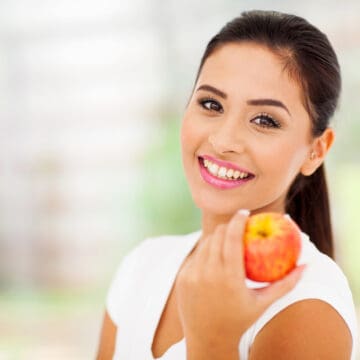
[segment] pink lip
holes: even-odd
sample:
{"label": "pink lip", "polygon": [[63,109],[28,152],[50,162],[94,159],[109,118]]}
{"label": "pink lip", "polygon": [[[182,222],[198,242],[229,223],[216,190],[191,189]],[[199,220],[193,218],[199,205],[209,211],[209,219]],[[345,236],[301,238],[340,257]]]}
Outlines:
{"label": "pink lip", "polygon": [[[205,167],[201,158],[197,159],[199,160],[200,172],[202,177],[206,182],[215,187],[221,189],[229,189],[237,187],[242,185],[249,181],[254,177],[253,175],[250,177],[245,179],[233,180],[227,180],[216,177],[209,173],[207,169]],[[236,169],[238,169],[237,166]]]}
{"label": "pink lip", "polygon": [[225,167],[229,169],[229,168],[250,174],[250,175],[254,175],[249,170],[242,168],[241,168],[236,165],[232,163],[216,159],[208,155],[200,155],[201,158],[210,160],[212,162],[217,164],[217,165]]}

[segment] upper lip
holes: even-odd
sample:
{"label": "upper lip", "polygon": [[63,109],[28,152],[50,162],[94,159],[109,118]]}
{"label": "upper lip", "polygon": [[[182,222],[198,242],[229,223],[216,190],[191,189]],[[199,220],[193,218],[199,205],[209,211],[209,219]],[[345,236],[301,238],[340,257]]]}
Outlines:
{"label": "upper lip", "polygon": [[232,169],[249,174],[249,175],[255,175],[248,170],[244,168],[240,168],[240,167],[230,162],[225,161],[217,159],[209,155],[201,155],[198,157],[209,160],[214,163],[215,163],[220,166],[226,167],[228,169]]}

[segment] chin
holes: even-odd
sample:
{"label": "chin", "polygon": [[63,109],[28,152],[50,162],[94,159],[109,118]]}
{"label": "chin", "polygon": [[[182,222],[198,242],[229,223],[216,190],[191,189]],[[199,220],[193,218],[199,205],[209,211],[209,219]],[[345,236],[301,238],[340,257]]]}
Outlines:
{"label": "chin", "polygon": [[211,199],[208,195],[203,197],[199,193],[192,197],[194,202],[197,208],[199,208],[202,212],[209,213],[220,216],[232,216],[237,210],[241,208],[242,204],[236,204],[233,202],[225,204],[217,199]]}

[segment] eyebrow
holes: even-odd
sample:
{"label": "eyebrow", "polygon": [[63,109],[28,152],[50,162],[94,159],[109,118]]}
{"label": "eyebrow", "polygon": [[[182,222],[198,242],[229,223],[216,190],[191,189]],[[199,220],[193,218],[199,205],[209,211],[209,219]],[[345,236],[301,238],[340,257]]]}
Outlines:
{"label": "eyebrow", "polygon": [[265,105],[281,107],[282,108],[291,116],[291,114],[287,107],[280,101],[279,100],[271,99],[253,99],[247,101],[247,104],[252,105]]}
{"label": "eyebrow", "polygon": [[[267,98],[262,98],[260,99],[252,99],[247,101],[248,106],[249,105],[253,105],[258,106],[264,105],[281,107],[282,108],[291,116],[291,114],[287,107],[281,101],[273,99]],[[220,90],[210,85],[205,84],[200,86],[199,86],[196,91],[203,90],[211,92],[215,94],[224,99],[227,99],[227,94]]]}
{"label": "eyebrow", "polygon": [[220,90],[210,85],[208,85],[204,84],[204,85],[199,86],[196,91],[203,90],[211,92],[215,94],[224,99],[227,99],[227,94]]}

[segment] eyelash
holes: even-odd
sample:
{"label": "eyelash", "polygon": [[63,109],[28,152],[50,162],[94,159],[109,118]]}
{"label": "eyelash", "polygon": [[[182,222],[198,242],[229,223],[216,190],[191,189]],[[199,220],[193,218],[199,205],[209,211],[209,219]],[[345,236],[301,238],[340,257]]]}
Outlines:
{"label": "eyelash", "polygon": [[[209,97],[205,97],[207,98],[202,98],[198,100],[198,104],[206,110],[211,111],[218,111],[221,113],[223,113],[223,108],[220,103],[213,98]],[[205,103],[210,103],[210,104],[218,106],[219,108],[218,110],[206,107]]]}
{"label": "eyelash", "polygon": [[262,119],[266,120],[267,124],[259,123],[257,125],[264,128],[281,128],[281,124],[275,119],[273,117],[266,113],[262,113],[258,115],[253,119],[251,120],[253,121],[257,119]]}
{"label": "eyelash", "polygon": [[[221,105],[218,101],[213,98],[209,97],[205,97],[207,98],[202,98],[198,100],[198,104],[203,108],[208,111],[213,111],[223,113],[223,109]],[[280,128],[281,124],[275,119],[273,117],[266,113],[260,113],[260,114],[255,117],[255,118],[251,120],[252,122],[257,119],[259,119],[266,120],[267,124],[261,123],[255,124],[263,128]],[[219,108],[217,109],[209,108],[204,104],[209,103],[210,103],[210,107],[211,105],[215,105]]]}

